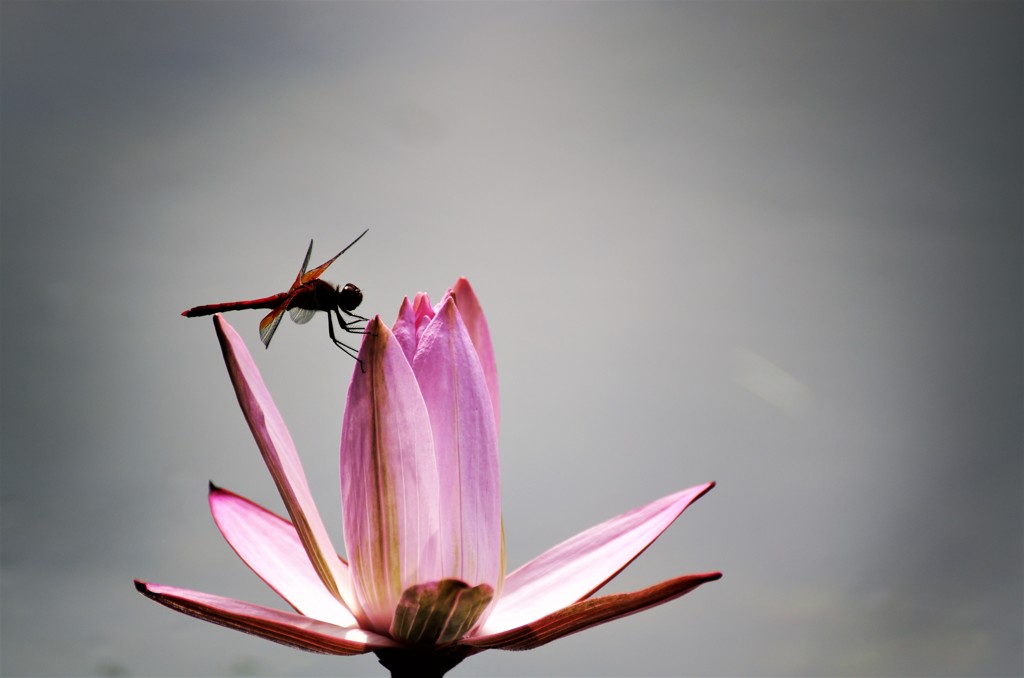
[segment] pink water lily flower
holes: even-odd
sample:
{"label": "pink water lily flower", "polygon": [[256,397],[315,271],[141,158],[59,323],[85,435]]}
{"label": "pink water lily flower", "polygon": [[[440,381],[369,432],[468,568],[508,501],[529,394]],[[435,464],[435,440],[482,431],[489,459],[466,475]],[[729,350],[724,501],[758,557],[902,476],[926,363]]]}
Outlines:
{"label": "pink water lily flower", "polygon": [[232,492],[210,485],[209,501],[214,520],[226,540],[247,565],[296,610],[288,612],[197,591],[136,581],[137,590],[172,609],[290,646],[321,653],[348,655],[374,652],[393,675],[439,676],[466,657],[489,648],[520,650],[538,647],[557,638],[667,602],[721,576],[718,572],[683,575],[639,591],[591,597],[653,542],[689,504],[714,487],[709,483],[685,489],[601,523],[552,548],[506,576],[498,464],[499,409],[496,365],[484,313],[469,283],[461,278],[435,307],[424,294],[404,300],[396,323],[390,328],[376,316],[368,323],[348,393],[341,438],[341,482],[344,536],[348,563],[337,555],[315,505],[293,441],[243,341],[219,314],[213,318],[228,370],[245,417],[284,502],[289,521]]}

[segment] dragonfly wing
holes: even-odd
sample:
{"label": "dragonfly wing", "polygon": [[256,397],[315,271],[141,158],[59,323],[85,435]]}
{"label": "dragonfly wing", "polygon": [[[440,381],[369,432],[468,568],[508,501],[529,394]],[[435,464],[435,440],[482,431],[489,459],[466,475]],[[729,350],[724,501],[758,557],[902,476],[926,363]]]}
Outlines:
{"label": "dragonfly wing", "polygon": [[313,240],[311,239],[304,261],[300,270],[292,287],[296,287],[306,280],[306,270],[310,261],[313,244]]}
{"label": "dragonfly wing", "polygon": [[289,309],[289,315],[294,322],[298,324],[304,324],[309,322],[314,316],[317,310],[297,307],[293,307]]}
{"label": "dragonfly wing", "polygon": [[287,302],[275,309],[262,319],[259,327],[260,337],[266,348],[269,344],[283,317],[287,306]]}
{"label": "dragonfly wing", "polygon": [[[367,228],[353,241],[340,252],[330,259],[314,269],[300,276],[300,283],[306,283],[319,278],[322,274],[333,262],[350,248],[368,232]],[[307,264],[309,256],[307,253]],[[312,240],[310,246],[312,248]]]}
{"label": "dragonfly wing", "polygon": [[343,253],[339,252],[339,253],[326,262],[302,276],[301,283],[306,283],[319,278],[322,273]]}

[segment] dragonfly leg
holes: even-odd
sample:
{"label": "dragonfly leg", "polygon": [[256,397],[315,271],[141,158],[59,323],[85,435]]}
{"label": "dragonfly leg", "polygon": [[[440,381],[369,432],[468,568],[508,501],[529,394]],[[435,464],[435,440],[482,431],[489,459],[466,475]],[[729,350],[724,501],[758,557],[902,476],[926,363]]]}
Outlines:
{"label": "dragonfly leg", "polygon": [[347,332],[365,334],[362,328],[349,329],[349,324],[355,324],[356,321],[361,322],[368,322],[369,319],[349,311],[344,311],[345,314],[357,320],[355,321],[342,321],[341,312],[336,308],[335,310],[338,315],[339,322],[345,327]]}
{"label": "dragonfly leg", "polygon": [[[357,326],[357,323],[367,321],[369,320],[358,316],[354,316],[359,320],[345,320],[341,314],[343,312],[337,308],[334,308],[333,310],[341,328],[349,333],[365,335],[367,332],[365,328]],[[344,312],[350,315],[354,315],[347,312]]]}
{"label": "dragonfly leg", "polygon": [[[359,364],[362,373],[365,373],[365,367],[362,360],[358,356],[358,351],[337,339],[335,333],[331,314],[329,311],[327,314],[329,326],[329,335],[335,345],[341,349],[347,354],[356,360]],[[339,316],[339,321],[344,329],[346,326]]]}

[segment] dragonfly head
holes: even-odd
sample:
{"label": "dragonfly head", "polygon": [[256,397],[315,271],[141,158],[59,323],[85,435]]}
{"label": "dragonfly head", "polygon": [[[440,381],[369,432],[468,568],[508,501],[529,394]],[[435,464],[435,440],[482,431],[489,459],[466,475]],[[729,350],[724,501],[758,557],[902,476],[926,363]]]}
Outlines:
{"label": "dragonfly head", "polygon": [[347,283],[342,287],[338,289],[338,305],[342,311],[352,311],[358,307],[362,300],[362,292],[358,287],[351,283]]}

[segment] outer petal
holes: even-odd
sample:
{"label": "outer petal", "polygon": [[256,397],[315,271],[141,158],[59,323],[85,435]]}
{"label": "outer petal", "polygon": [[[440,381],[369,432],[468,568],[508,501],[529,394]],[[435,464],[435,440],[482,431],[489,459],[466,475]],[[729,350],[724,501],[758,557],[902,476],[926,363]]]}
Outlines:
{"label": "outer petal", "polygon": [[719,579],[722,573],[714,572],[702,574],[685,575],[636,592],[610,595],[583,600],[528,624],[495,634],[462,640],[463,644],[481,648],[493,648],[511,650],[525,650],[532,649],[567,635],[610,621],[639,612],[678,598],[705,583]]}
{"label": "outer petal", "polygon": [[368,325],[359,356],[367,372],[354,368],[345,410],[341,447],[341,478],[345,540],[358,598],[372,628],[386,633],[403,591],[414,584],[441,579],[439,531],[439,485],[429,418],[415,377],[401,347],[388,327],[375,316]]}
{"label": "outer petal", "polygon": [[398,647],[397,643],[386,637],[354,627],[343,627],[299,615],[210,594],[184,589],[147,583],[136,580],[136,588],[146,596],[170,608],[195,617],[293,647],[319,653],[342,655],[362,654],[376,649]]}
{"label": "outer petal", "polygon": [[485,376],[476,352],[453,298],[447,295],[436,315],[422,335],[413,366],[429,414],[440,483],[440,519],[444,576],[463,580],[471,586],[486,584],[499,592],[502,579],[500,481],[497,432]]}
{"label": "outer petal", "polygon": [[342,567],[317,510],[292,439],[243,341],[226,320],[219,313],[213,318],[226,364],[241,408],[313,566],[328,590],[358,615],[358,607],[352,591],[347,570]]}
{"label": "outer petal", "polygon": [[482,307],[474,291],[465,277],[460,277],[451,290],[451,295],[455,297],[458,308],[481,362],[491,397],[496,425],[500,431],[500,405],[496,362],[488,326]]}
{"label": "outer petal", "polygon": [[530,623],[589,596],[631,562],[665,530],[686,507],[713,487],[715,483],[706,483],[663,498],[595,526],[554,547],[521,567],[507,577],[502,595],[480,633],[494,634]]}
{"label": "outer petal", "polygon": [[349,627],[358,624],[352,613],[327,590],[309,560],[297,532],[292,524],[243,497],[210,484],[209,502],[214,519],[222,534],[234,550],[252,570],[301,614],[341,626]]}

